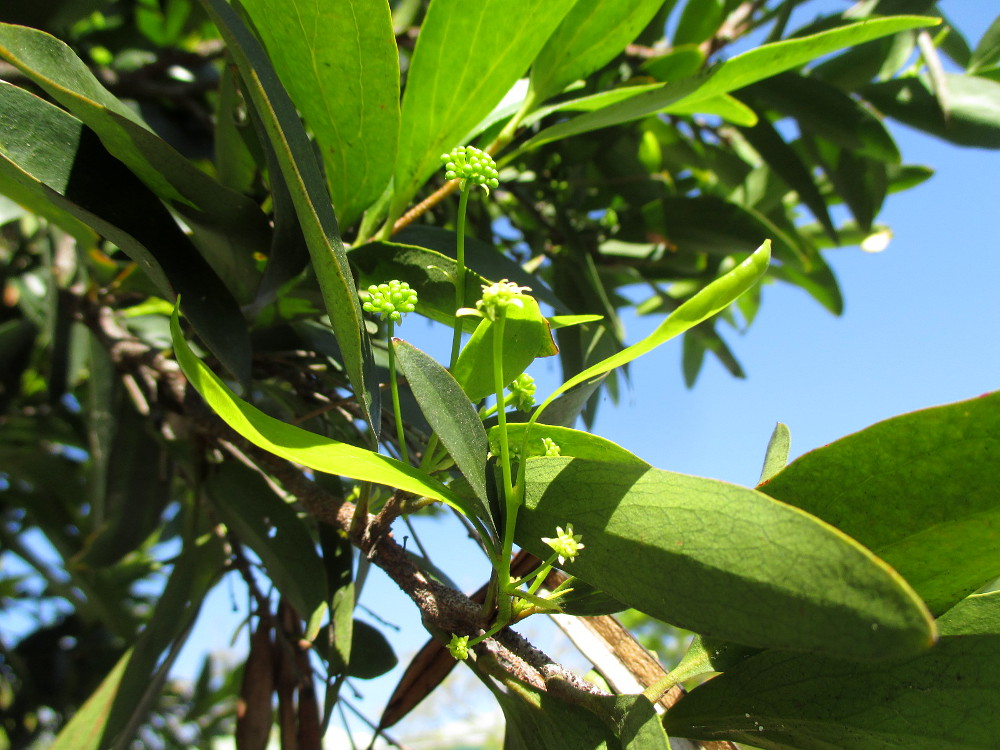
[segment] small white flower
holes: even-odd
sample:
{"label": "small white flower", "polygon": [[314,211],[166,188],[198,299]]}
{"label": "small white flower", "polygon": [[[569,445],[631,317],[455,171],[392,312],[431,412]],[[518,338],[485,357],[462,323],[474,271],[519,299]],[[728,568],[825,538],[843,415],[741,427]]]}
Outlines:
{"label": "small white flower", "polygon": [[564,564],[566,560],[573,562],[580,551],[586,546],[581,543],[582,538],[582,534],[573,535],[573,525],[571,523],[567,525],[565,532],[561,527],[556,526],[556,538],[542,538],[542,542],[551,547],[558,555],[558,560],[560,565]]}

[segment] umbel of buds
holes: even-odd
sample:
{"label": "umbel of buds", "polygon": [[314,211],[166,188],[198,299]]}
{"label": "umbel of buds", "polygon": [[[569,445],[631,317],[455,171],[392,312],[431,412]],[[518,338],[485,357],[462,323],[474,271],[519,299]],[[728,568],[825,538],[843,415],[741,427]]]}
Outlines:
{"label": "umbel of buds", "polygon": [[402,315],[414,311],[417,301],[417,292],[411,288],[407,282],[393,280],[386,283],[368,286],[367,297],[362,306],[366,312],[381,315],[396,323],[402,322]]}
{"label": "umbel of buds", "polygon": [[489,154],[475,147],[467,146],[454,148],[450,153],[440,155],[445,167],[445,177],[449,180],[460,179],[463,191],[470,183],[482,186],[488,193],[490,188],[496,189],[499,185],[498,174],[495,162]]}

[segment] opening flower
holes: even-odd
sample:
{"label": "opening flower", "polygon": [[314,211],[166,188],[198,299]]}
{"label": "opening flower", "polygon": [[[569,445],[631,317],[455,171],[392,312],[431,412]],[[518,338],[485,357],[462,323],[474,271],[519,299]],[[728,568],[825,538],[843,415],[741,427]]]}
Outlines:
{"label": "opening flower", "polygon": [[469,636],[458,636],[453,634],[451,640],[448,645],[448,649],[452,656],[457,660],[466,660],[469,655],[469,647],[468,649]]}
{"label": "opening flower", "polygon": [[374,314],[380,315],[397,323],[401,322],[403,314],[414,312],[417,301],[417,292],[411,288],[407,282],[393,280],[386,283],[368,286],[367,297],[362,306],[365,311]]}
{"label": "opening flower", "polygon": [[558,560],[560,565],[564,564],[566,560],[574,561],[579,552],[586,546],[581,543],[582,538],[582,534],[573,535],[573,525],[568,523],[565,531],[560,527],[556,527],[556,537],[552,538],[542,538],[542,542],[552,548],[558,554]]}
{"label": "opening flower", "polygon": [[463,191],[469,182],[482,186],[488,194],[490,188],[496,189],[499,185],[498,174],[495,162],[489,154],[473,146],[456,147],[456,148],[440,157],[445,166],[445,175],[448,180],[460,179]]}
{"label": "opening flower", "polygon": [[491,320],[495,320],[499,310],[512,305],[523,308],[525,296],[522,292],[531,291],[530,287],[521,287],[505,279],[489,286],[483,285],[483,297],[475,306]]}

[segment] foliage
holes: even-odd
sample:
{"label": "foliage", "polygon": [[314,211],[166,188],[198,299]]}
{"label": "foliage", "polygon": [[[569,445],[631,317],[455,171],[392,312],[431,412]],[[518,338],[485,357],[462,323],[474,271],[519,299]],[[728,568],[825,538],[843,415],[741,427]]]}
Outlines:
{"label": "foliage", "polygon": [[[777,748],[990,747],[999,728],[992,704],[1000,658],[998,595],[976,593],[1000,574],[996,492],[1000,394],[896,417],[788,463],[788,429],[778,426],[755,489],[664,471],[590,431],[600,392],[618,396],[620,371],[665,342],[682,337],[684,378],[693,385],[708,353],[739,378],[744,372],[722,332],[752,325],[766,283],[797,285],[835,314],[842,296],[823,250],[885,238],[877,217],[888,194],[918,185],[931,171],[904,162],[885,124],[889,117],[960,145],[1000,148],[1000,36],[996,22],[972,48],[932,2],[869,1],[797,26],[799,0],[481,0],[303,2],[299,0],[16,0],[0,10],[0,280],[0,539],[3,609],[30,613],[38,625],[3,651],[0,698],[7,747],[52,740],[56,748],[187,747],[235,734],[237,748],[263,748],[276,723],[283,747],[319,748],[347,678],[374,679],[396,664],[391,639],[354,615],[367,565],[380,566],[412,600],[434,638],[409,666],[378,727],[394,725],[462,659],[498,699],[510,748],[666,748],[670,737]],[[242,668],[217,674],[209,661],[191,688],[167,679],[207,595],[229,576],[241,576],[250,592],[249,656]],[[393,523],[444,506],[463,519],[495,571],[490,584],[468,599],[441,572],[394,541]],[[592,659],[605,681],[586,684],[507,627],[538,612],[599,633]],[[433,320],[453,347],[447,365],[394,335],[406,312]],[[648,637],[693,632],[687,652],[661,666],[609,615],[631,607],[630,623]],[[629,306],[664,318],[648,337],[627,345],[618,312]],[[559,355],[563,382],[546,396],[525,371],[536,359]],[[631,680],[614,682],[611,658]]]}

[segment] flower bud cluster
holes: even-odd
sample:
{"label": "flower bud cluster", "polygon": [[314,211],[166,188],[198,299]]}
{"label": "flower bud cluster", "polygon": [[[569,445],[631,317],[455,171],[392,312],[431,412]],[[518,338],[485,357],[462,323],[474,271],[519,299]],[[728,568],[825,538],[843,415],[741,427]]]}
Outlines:
{"label": "flower bud cluster", "polygon": [[411,288],[407,282],[393,280],[386,283],[369,286],[366,299],[362,307],[367,312],[380,315],[398,323],[402,321],[402,315],[414,311],[417,301],[417,292]]}
{"label": "flower bud cluster", "polygon": [[544,451],[544,455],[548,457],[557,457],[561,455],[561,447],[553,440],[551,438],[543,437],[542,440]]}
{"label": "flower bud cluster", "polygon": [[469,636],[458,636],[453,634],[451,639],[448,645],[448,649],[452,656],[457,660],[466,660],[469,655]]}
{"label": "flower bud cluster", "polygon": [[535,400],[534,395],[536,391],[536,386],[533,378],[526,373],[522,373],[507,387],[514,398],[512,402],[516,409],[522,412],[529,412],[535,404]]}
{"label": "flower bud cluster", "polygon": [[489,192],[490,188],[496,189],[499,185],[498,174],[495,162],[489,154],[475,147],[467,146],[454,148],[450,153],[440,155],[445,167],[447,180],[460,179],[463,190],[469,182],[482,186]]}
{"label": "flower bud cluster", "polygon": [[476,307],[491,320],[495,320],[500,310],[512,305],[523,308],[523,292],[530,291],[530,287],[522,287],[504,279],[490,286],[483,285],[483,298],[478,301]]}

